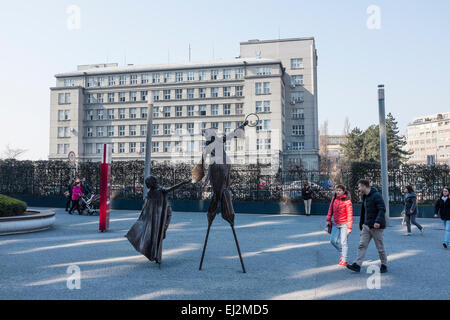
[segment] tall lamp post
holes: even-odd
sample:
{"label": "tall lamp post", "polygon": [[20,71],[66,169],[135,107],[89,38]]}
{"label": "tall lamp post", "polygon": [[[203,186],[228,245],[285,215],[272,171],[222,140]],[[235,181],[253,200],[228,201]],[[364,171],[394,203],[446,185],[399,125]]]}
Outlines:
{"label": "tall lamp post", "polygon": [[385,215],[386,225],[387,227],[389,224],[389,220],[390,216],[389,211],[389,192],[388,185],[389,187],[388,179],[387,156],[386,128],[385,105],[385,96],[384,85],[378,85],[378,94],[379,116],[379,123],[380,145],[380,155],[381,169],[382,191],[382,195],[385,203],[386,209]]}
{"label": "tall lamp post", "polygon": [[145,200],[148,190],[147,185],[146,187],[145,181],[146,177],[150,176],[151,172],[151,145],[152,137],[153,103],[154,99],[152,91],[149,91],[149,94],[147,99],[148,103],[148,110],[147,115],[148,119],[147,123],[146,142],[145,153],[145,157],[144,180],[144,188],[143,199]]}

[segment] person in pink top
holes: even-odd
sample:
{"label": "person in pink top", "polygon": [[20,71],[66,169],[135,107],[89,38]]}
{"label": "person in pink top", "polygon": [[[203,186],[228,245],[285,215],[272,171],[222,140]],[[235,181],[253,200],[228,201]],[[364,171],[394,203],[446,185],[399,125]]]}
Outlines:
{"label": "person in pink top", "polygon": [[72,205],[70,211],[69,209],[69,214],[72,214],[73,210],[76,208],[80,216],[81,214],[79,203],[79,200],[82,193],[81,183],[78,177],[77,179],[76,177],[75,182],[72,191]]}
{"label": "person in pink top", "polygon": [[336,248],[340,254],[339,266],[346,266],[348,253],[347,237],[352,232],[353,216],[353,211],[350,193],[346,189],[345,185],[336,185],[336,193],[331,202],[326,220],[328,229],[331,231],[330,242]]}

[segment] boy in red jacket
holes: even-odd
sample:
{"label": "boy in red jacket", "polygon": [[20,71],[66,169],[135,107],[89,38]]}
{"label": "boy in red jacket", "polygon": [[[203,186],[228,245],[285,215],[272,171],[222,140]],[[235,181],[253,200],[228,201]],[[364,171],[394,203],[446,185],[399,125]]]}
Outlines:
{"label": "boy in red jacket", "polygon": [[340,257],[339,266],[346,266],[348,253],[347,237],[351,233],[353,221],[353,211],[350,193],[346,189],[344,185],[337,185],[336,189],[336,193],[331,202],[327,217],[327,227],[331,227],[330,243],[340,252]]}

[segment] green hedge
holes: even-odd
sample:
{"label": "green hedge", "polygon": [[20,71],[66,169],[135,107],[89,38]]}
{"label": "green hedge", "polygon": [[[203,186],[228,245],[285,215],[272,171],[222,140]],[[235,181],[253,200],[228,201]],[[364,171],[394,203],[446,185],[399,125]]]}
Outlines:
{"label": "green hedge", "polygon": [[15,216],[21,215],[25,212],[27,208],[27,204],[25,202],[0,194],[0,217]]}

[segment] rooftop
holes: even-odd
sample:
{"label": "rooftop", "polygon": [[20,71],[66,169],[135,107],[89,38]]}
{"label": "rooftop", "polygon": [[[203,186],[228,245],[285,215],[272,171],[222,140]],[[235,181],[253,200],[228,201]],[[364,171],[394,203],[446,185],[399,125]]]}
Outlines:
{"label": "rooftop", "polygon": [[65,73],[60,73],[55,75],[56,78],[89,75],[136,72],[164,71],[186,69],[191,69],[211,67],[237,66],[247,64],[251,65],[270,64],[281,64],[281,61],[277,59],[255,58],[218,59],[207,61],[164,64],[142,65],[134,65],[130,64],[126,66],[120,66],[116,63],[83,65],[77,66],[79,70]]}
{"label": "rooftop", "polygon": [[445,113],[440,113],[432,115],[425,116],[414,118],[412,123],[408,124],[408,126],[421,124],[426,123],[436,122],[448,119],[450,119],[450,112],[443,112]]}

